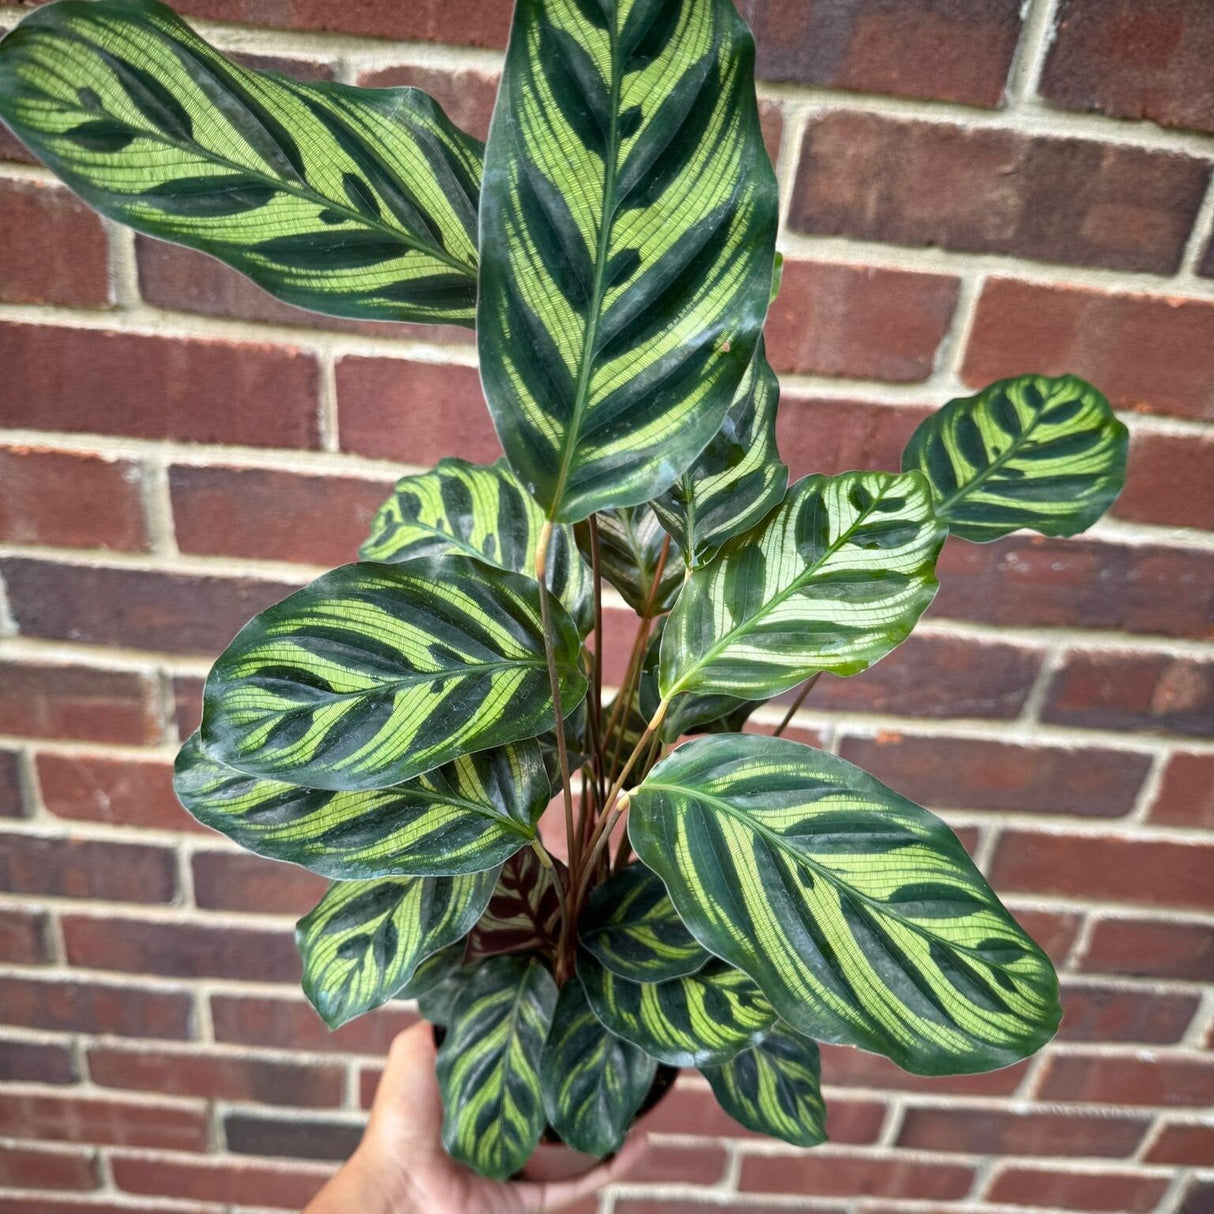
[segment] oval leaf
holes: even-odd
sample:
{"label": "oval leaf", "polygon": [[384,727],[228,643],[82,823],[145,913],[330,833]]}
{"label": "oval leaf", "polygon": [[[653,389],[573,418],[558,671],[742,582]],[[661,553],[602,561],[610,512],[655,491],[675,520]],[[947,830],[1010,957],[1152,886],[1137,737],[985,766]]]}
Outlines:
{"label": "oval leaf", "polygon": [[908,635],[936,592],[934,565],[947,531],[933,513],[929,488],[921,475],[856,472],[835,477],[809,476],[794,484],[783,503],[759,527],[726,543],[714,563],[693,573],[668,620],[662,642],[659,681],[663,697],[690,691],[710,692],[745,699],[765,699],[793,687],[821,670],[844,675],[860,672],[890,651]]}
{"label": "oval leaf", "polygon": [[592,1012],[580,983],[571,980],[561,989],[552,1026],[542,1057],[540,1077],[547,1120],[566,1144],[578,1151],[601,1158],[619,1150],[635,1116],[652,1087],[658,1063],[645,1052],[610,1033]]}
{"label": "oval leaf", "polygon": [[33,11],[0,45],[0,115],[38,156],[95,209],[138,230],[196,248],[227,262],[288,303],[336,315],[391,320],[472,324],[476,289],[476,224],[482,147],[451,124],[432,99],[414,89],[366,90],[339,84],[302,84],[276,74],[244,69],[209,47],[166,7],[151,0],[103,0],[99,3],[60,2]]}
{"label": "oval leaf", "polygon": [[1101,393],[1074,375],[1057,378],[1029,375],[995,382],[974,396],[952,400],[918,426],[903,455],[902,468],[920,470],[932,485],[937,513],[957,536],[975,542],[991,541],[1024,527],[1049,535],[1071,536],[1091,526],[1115,499],[1124,484],[1129,435]]}
{"label": "oval leaf", "polygon": [[753,86],[753,39],[728,0],[640,0],[630,5],[521,0],[516,9],[500,93],[488,144],[481,215],[482,266],[478,337],[485,390],[507,458],[549,518],[573,523],[604,507],[640,504],[666,489],[717,433],[752,356],[768,305],[778,205],[776,180],[762,140]]}
{"label": "oval leaf", "polygon": [[751,975],[790,1026],[804,1034],[885,1054],[907,1070],[925,1074],[969,1073],[1002,1067],[1033,1053],[1052,1036],[1060,1019],[1057,980],[1048,959],[1007,913],[945,823],[843,760],[787,740],[754,734],[693,740],[660,763],[631,795],[630,836],[637,855],[664,880],[680,916],[704,946]]}
{"label": "oval leaf", "polygon": [[462,987],[453,1009],[447,1034],[438,1052],[437,1069],[444,1109],[443,1142],[451,1156],[487,1177],[504,1180],[520,1170],[532,1155],[546,1123],[538,1070],[558,997],[554,979],[539,961],[497,956],[481,965]]}
{"label": "oval leaf", "polygon": [[463,937],[469,931],[489,900],[497,875],[496,870],[456,877],[403,877],[372,881],[337,882],[328,890],[316,908],[298,922],[295,938],[304,963],[303,990],[331,1029],[381,1005],[406,987],[421,961]]}
{"label": "oval leaf", "polygon": [[[537,585],[533,580],[489,568],[466,557],[437,557],[397,565],[359,564],[339,567],[251,620],[217,661],[206,684],[201,735],[206,750],[236,769],[319,788],[355,790],[391,787],[466,754],[538,735],[554,726]],[[577,661],[581,643],[570,617],[554,602],[554,643],[564,706],[574,709],[587,686]]]}
{"label": "oval leaf", "polygon": [[739,970],[720,962],[711,962],[693,975],[661,983],[634,983],[611,972],[585,951],[579,953],[577,973],[593,1011],[607,1029],[669,1066],[694,1066],[721,1063],[761,1040],[775,1020],[775,1012],[754,982]]}

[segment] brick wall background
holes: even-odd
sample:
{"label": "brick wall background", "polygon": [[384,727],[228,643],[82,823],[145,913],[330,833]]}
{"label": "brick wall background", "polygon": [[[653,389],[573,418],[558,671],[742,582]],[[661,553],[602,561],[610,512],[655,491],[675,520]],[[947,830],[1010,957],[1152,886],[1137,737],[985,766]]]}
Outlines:
{"label": "brick wall background", "polygon": [[[1017,536],[991,546],[948,545],[938,601],[916,636],[866,677],[822,682],[802,715],[803,731],[946,816],[1063,973],[1067,1016],[1057,1043],[1030,1063],[977,1078],[929,1081],[841,1048],[823,1051],[833,1144],[806,1154],[745,1134],[716,1112],[703,1082],[688,1076],[651,1122],[656,1147],[630,1183],[585,1208],[607,1214],[810,1211],[856,1214],[1027,1214],[1031,1211],[1212,1212],[1214,1204],[1214,1052],[1214,628],[1214,4],[1198,0],[749,0],[740,5],[758,33],[765,125],[783,185],[787,271],[770,323],[770,354],[785,384],[780,436],[794,473],[895,466],[902,443],[927,408],[1005,373],[1075,371],[1104,388],[1134,432],[1129,485],[1110,518],[1079,542]],[[0,135],[0,1075],[0,1213],[298,1209],[355,1141],[385,1047],[410,1010],[381,1011],[331,1036],[300,997],[290,925],[322,891],[311,875],[247,856],[192,824],[169,790],[172,754],[197,721],[201,676],[245,618],[354,550],[401,466],[496,455],[467,333],[322,320],[278,304],[211,260],[109,227]],[[217,44],[304,77],[427,87],[468,130],[485,134],[510,0],[178,0]],[[0,0],[0,28],[23,11]]]}

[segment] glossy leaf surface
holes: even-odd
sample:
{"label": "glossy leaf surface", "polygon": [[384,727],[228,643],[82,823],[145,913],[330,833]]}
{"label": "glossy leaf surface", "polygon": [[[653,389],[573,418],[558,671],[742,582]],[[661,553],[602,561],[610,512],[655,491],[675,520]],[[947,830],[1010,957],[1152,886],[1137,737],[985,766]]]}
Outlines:
{"label": "glossy leaf surface", "polygon": [[681,917],[701,944],[752,976],[789,1026],[806,1035],[884,1053],[907,1070],[927,1074],[967,1073],[1003,1067],[1034,1052],[1053,1035],[1060,1017],[1057,980],[1049,960],[1012,919],[945,824],[843,759],[785,740],[754,734],[691,740],[658,765],[631,795],[630,838],[639,858],[661,876]]}
{"label": "glossy leaf surface", "polygon": [[[639,614],[644,612],[653,591],[652,610],[660,614],[671,607],[683,583],[685,568],[678,547],[671,541],[663,564],[662,553],[669,537],[650,505],[606,509],[598,515],[600,563],[603,578],[617,590],[631,608]],[[584,528],[578,528],[578,538],[585,556],[589,560],[589,542]],[[659,580],[654,591],[655,576]]]}
{"label": "glossy leaf surface", "polygon": [[500,94],[488,142],[481,213],[482,270],[477,324],[482,376],[497,429],[510,462],[550,519],[575,522],[604,507],[643,503],[668,487],[717,432],[755,349],[769,300],[777,213],[776,180],[763,143],[753,91],[753,40],[728,0],[521,0],[516,9]]}
{"label": "glossy leaf surface", "polygon": [[472,324],[477,266],[476,230],[482,146],[453,126],[431,99],[414,89],[363,90],[340,84],[309,84],[241,67],[207,45],[165,6],[150,0],[67,1],[36,9],[0,45],[0,115],[40,158],[97,210],[138,230],[203,250],[236,267],[273,294],[292,304],[347,317]]}
{"label": "glossy leaf surface", "polygon": [[560,900],[556,882],[564,867],[559,860],[551,859],[552,867],[543,865],[532,847],[520,851],[503,866],[492,896],[484,914],[470,933],[468,944],[469,960],[502,953],[543,952],[552,950],[558,940],[560,929]]}
{"label": "glossy leaf surface", "polygon": [[[320,788],[353,790],[390,787],[466,754],[538,735],[554,725],[537,587],[533,579],[492,569],[467,557],[424,558],[398,565],[358,564],[337,568],[251,620],[215,664],[205,687],[202,741],[209,753],[241,770]],[[587,686],[578,662],[580,642],[575,626],[558,603],[553,604],[556,655],[564,706],[574,708]]]}
{"label": "glossy leaf surface", "polygon": [[1073,375],[1057,378],[1029,375],[996,382],[974,396],[954,400],[923,421],[913,434],[903,457],[903,469],[919,469],[931,483],[938,513],[953,534],[978,543],[996,539],[1020,528],[1030,528],[1047,535],[1069,536],[1085,530],[1102,515],[1123,487],[1129,436],[1125,426],[1117,420],[1105,396]]}

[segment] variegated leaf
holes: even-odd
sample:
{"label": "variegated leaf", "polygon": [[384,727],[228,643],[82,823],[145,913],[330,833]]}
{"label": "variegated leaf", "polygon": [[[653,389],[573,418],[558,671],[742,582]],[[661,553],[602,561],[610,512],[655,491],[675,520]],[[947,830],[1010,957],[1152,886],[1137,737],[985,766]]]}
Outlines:
{"label": "variegated leaf", "polygon": [[[663,529],[651,505],[611,508],[598,513],[601,575],[639,615],[648,605],[652,613],[669,611],[683,584],[685,569],[679,547],[671,541],[663,564],[662,553],[670,537]],[[576,535],[585,557],[590,561],[590,545],[587,530],[579,526]]]}
{"label": "variegated leaf", "polygon": [[529,847],[518,853],[503,866],[492,896],[484,914],[469,934],[468,957],[472,960],[504,953],[550,953],[558,942],[561,904],[556,882],[564,878],[564,864],[550,857],[550,866],[542,864],[535,850]]}

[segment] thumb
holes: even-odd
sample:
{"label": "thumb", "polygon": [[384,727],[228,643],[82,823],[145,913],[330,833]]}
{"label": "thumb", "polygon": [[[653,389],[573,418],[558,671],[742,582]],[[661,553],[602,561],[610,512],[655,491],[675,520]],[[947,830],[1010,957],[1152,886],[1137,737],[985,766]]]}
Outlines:
{"label": "thumb", "polygon": [[436,1056],[432,1027],[428,1022],[421,1021],[395,1036],[389,1051],[386,1066],[373,1102],[371,1124],[387,1125],[397,1136],[407,1132],[409,1138],[436,1141],[440,1138],[443,1114],[441,1099],[435,1070]]}

